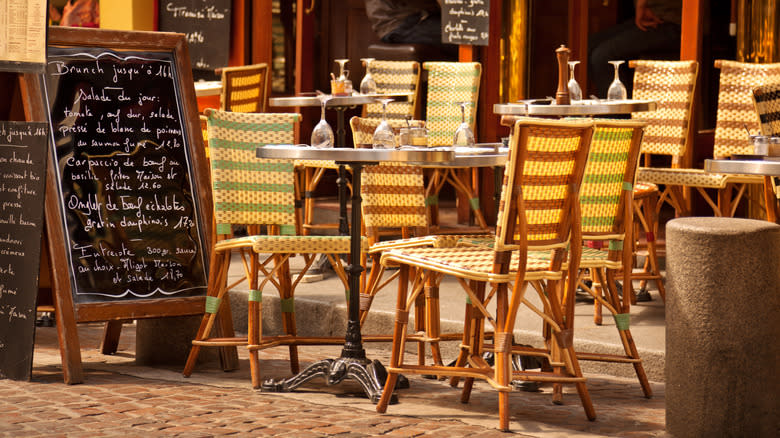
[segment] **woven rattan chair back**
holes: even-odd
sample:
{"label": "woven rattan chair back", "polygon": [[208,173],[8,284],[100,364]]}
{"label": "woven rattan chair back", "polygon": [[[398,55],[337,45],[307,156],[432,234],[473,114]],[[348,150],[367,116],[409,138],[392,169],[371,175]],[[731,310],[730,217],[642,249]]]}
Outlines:
{"label": "woven rattan chair back", "polygon": [[[350,120],[350,127],[352,131],[353,139],[353,143],[356,148],[371,148],[373,144],[373,134],[377,127],[382,122],[381,118],[371,118],[354,116]],[[394,131],[397,139],[400,132],[400,129],[407,126],[407,121],[404,119],[388,119],[388,123]]]}
{"label": "woven rattan chair back", "polygon": [[428,146],[451,146],[454,134],[461,121],[461,109],[457,102],[472,102],[466,109],[466,121],[475,129],[476,114],[481,74],[481,64],[474,62],[427,62],[422,65],[428,75],[426,113],[426,126],[428,130]]}
{"label": "woven rattan chair back", "polygon": [[[411,93],[407,102],[390,102],[387,107],[387,119],[402,119],[411,118],[415,116],[417,105],[417,95],[420,79],[420,67],[417,61],[390,61],[376,60],[371,62],[371,75],[377,83],[377,93]],[[381,118],[383,113],[381,103],[372,103],[364,106],[363,116],[371,118]]]}
{"label": "woven rattan chair back", "polygon": [[290,143],[294,141],[294,125],[299,119],[299,114],[283,113],[240,113],[219,111],[207,109],[213,203],[217,234],[229,234],[229,224],[251,224],[280,225],[284,234],[293,234],[295,225],[294,198],[294,170],[292,160],[261,160],[256,158],[255,151],[256,147],[268,144]]}
{"label": "woven rattan chair back", "polygon": [[253,113],[265,112],[266,108],[266,93],[268,78],[268,64],[262,63],[253,65],[234,67],[226,67],[216,70],[221,73],[222,91],[220,97],[220,110],[227,111]]}
{"label": "woven rattan chair back", "polygon": [[587,161],[579,200],[581,209],[582,232],[585,239],[601,236],[611,236],[613,240],[623,240],[621,236],[625,233],[626,224],[624,213],[626,208],[631,209],[629,203],[634,183],[644,123],[636,121],[602,120],[596,122]]}
{"label": "woven rattan chair back", "polygon": [[643,154],[656,154],[673,156],[673,167],[679,167],[686,150],[692,104],[698,74],[698,61],[660,61],[639,60],[629,62],[635,69],[632,98],[656,101],[657,109],[651,112],[632,113],[632,118],[647,121],[641,148]]}
{"label": "woven rattan chair back", "polygon": [[761,134],[768,136],[780,136],[780,82],[758,87],[753,90],[753,94],[754,104],[759,117]]}
{"label": "woven rattan chair back", "polygon": [[361,187],[363,220],[367,229],[413,227],[427,227],[427,217],[425,203],[425,190],[422,169],[417,166],[413,166],[393,164],[381,164],[372,166],[366,166],[363,170]]}
{"label": "woven rattan chair back", "polygon": [[745,63],[725,60],[718,60],[714,62],[716,68],[720,68],[720,82],[717,115],[713,154],[714,158],[726,158],[732,155],[749,155],[754,153],[753,148],[745,131],[745,126],[752,132],[759,132],[759,122],[753,102],[753,89],[760,86],[780,82],[780,63],[762,64]]}
{"label": "woven rattan chair back", "polygon": [[530,249],[539,248],[549,249],[564,248],[572,237],[571,233],[574,226],[579,226],[579,209],[576,204],[593,130],[592,122],[580,120],[567,121],[524,118],[515,118],[510,141],[510,150],[505,169],[497,222],[494,249],[498,251],[515,248],[518,243],[525,241]]}

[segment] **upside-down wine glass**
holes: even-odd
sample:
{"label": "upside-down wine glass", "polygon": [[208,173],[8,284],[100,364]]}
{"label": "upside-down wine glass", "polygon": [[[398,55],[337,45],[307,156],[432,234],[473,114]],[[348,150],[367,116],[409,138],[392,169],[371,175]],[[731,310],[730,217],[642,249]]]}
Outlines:
{"label": "upside-down wine glass", "polygon": [[334,134],[332,128],[327,122],[325,116],[327,103],[333,96],[318,91],[317,96],[321,104],[321,119],[312,131],[311,140],[311,146],[317,148],[330,148],[334,147]]}
{"label": "upside-down wine glass", "polygon": [[458,146],[473,147],[475,144],[474,134],[468,122],[466,122],[465,113],[466,106],[472,104],[468,100],[463,102],[456,102],[456,104],[461,105],[462,121],[456,130],[453,139],[453,145]]}
{"label": "upside-down wine glass", "polygon": [[619,66],[625,62],[620,60],[618,61],[610,61],[608,62],[614,66],[614,80],[610,85],[607,94],[607,100],[623,100],[627,99],[627,92],[624,84],[620,81],[619,76]]}
{"label": "upside-down wine glass", "polygon": [[375,130],[373,136],[373,149],[394,149],[396,145],[394,132],[387,121],[387,104],[394,100],[390,98],[379,99],[382,105],[382,112],[383,110],[382,120]]}
{"label": "upside-down wine glass", "polygon": [[581,61],[568,61],[568,63],[570,74],[570,78],[567,85],[571,101],[580,101],[582,98],[582,92],[580,86],[576,80],[574,73],[575,71],[575,66]]}
{"label": "upside-down wine glass", "polygon": [[375,94],[377,90],[377,86],[376,82],[372,77],[370,68],[371,62],[375,60],[375,58],[360,58],[364,63],[366,68],[366,72],[360,83],[360,90],[359,90],[361,94]]}

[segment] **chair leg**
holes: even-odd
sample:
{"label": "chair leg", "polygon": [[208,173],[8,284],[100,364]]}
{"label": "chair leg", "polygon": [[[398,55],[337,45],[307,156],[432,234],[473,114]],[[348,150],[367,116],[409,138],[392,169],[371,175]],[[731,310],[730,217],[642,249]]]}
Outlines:
{"label": "chair leg", "polygon": [[398,369],[402,361],[403,347],[406,329],[408,322],[408,313],[406,310],[406,305],[408,289],[409,269],[409,265],[400,265],[399,272],[398,291],[396,309],[390,365],[384,389],[375,410],[379,413],[385,413],[391,399],[398,377]]}
{"label": "chair leg", "polygon": [[[652,390],[637,349],[629,328],[628,318],[622,319],[616,316],[616,326],[627,358],[634,359],[633,365],[634,369],[643,391],[645,397],[652,398]],[[614,309],[623,309],[620,311],[627,315],[629,310],[625,306],[621,307],[621,300],[614,286],[615,274],[614,270],[607,270],[606,275],[608,300],[610,301]]]}
{"label": "chair leg", "polygon": [[[227,273],[230,263],[230,252],[226,251],[218,254],[212,254],[211,271],[208,288],[209,294],[207,300],[212,297],[217,303],[222,299],[226,292]],[[203,316],[186,361],[184,369],[182,373],[185,378],[191,376],[193,370],[197,360],[201,346],[195,341],[203,341],[209,338],[217,318],[217,313],[219,306],[213,309],[206,308],[207,312]]]}

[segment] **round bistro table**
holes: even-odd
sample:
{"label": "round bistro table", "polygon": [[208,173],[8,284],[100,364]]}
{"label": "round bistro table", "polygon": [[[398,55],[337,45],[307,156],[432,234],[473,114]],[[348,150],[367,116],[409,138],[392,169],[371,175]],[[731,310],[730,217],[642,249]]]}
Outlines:
{"label": "round bistro table", "polygon": [[778,223],[779,212],[777,210],[777,198],[774,192],[772,178],[780,176],[780,157],[766,157],[762,159],[706,159],[704,165],[705,171],[717,173],[763,175],[764,188],[763,189],[767,214],[767,220]]}
{"label": "round bistro table", "polygon": [[369,360],[362,345],[362,338],[359,317],[359,302],[360,278],[364,268],[360,266],[361,226],[361,174],[363,166],[376,164],[380,162],[394,162],[416,164],[428,164],[450,162],[456,158],[453,148],[364,149],[314,148],[304,145],[259,146],[256,150],[256,157],[261,158],[299,160],[332,160],[341,165],[349,165],[353,173],[353,187],[351,200],[350,253],[350,262],[345,268],[349,278],[348,319],[344,346],[338,359],[324,359],[314,363],[295,376],[277,381],[269,380],[262,384],[262,390],[274,392],[289,392],[306,382],[318,376],[324,377],[327,385],[337,384],[347,378],[351,378],[360,384],[371,401],[377,403],[382,394],[386,373],[384,368],[378,360]]}
{"label": "round bistro table", "polygon": [[629,114],[633,112],[654,111],[658,104],[651,100],[613,100],[591,99],[578,101],[568,105],[556,105],[554,99],[532,99],[530,100],[523,100],[511,103],[495,104],[493,113],[501,115],[536,116],[566,117],[573,116],[591,116],[606,115]]}

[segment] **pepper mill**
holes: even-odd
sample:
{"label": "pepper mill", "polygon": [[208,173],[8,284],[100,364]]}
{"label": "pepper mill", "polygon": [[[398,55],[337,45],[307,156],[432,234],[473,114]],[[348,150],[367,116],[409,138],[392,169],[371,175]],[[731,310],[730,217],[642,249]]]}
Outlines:
{"label": "pepper mill", "polygon": [[561,45],[556,51],[556,54],[558,62],[558,86],[556,94],[556,104],[561,105],[569,105],[571,102],[567,84],[568,80],[568,61],[570,57],[570,50],[565,45]]}

